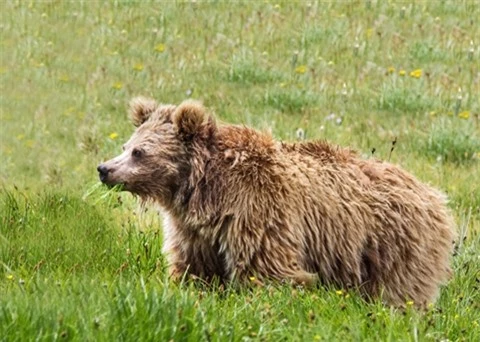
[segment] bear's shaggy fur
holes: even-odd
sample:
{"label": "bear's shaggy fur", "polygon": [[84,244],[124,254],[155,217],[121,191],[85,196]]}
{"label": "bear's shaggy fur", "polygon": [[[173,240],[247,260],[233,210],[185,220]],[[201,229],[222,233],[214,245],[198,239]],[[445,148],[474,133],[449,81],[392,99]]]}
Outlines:
{"label": "bear's shaggy fur", "polygon": [[125,145],[123,154],[99,166],[100,177],[107,185],[122,184],[126,190],[159,204],[164,213],[164,249],[170,265],[170,276],[177,278],[187,274],[209,280],[214,277],[227,281],[249,282],[251,277],[261,280],[285,280],[297,284],[313,285],[319,283],[343,287],[354,287],[367,297],[382,297],[388,304],[401,305],[411,299],[420,307],[434,300],[440,286],[451,274],[449,263],[454,237],[454,223],[446,205],[444,196],[395,165],[372,159],[362,160],[355,152],[323,142],[285,143],[276,141],[269,135],[241,126],[218,124],[200,103],[187,101],[178,106],[157,104],[153,99],[137,98],[131,101],[130,115],[138,130]]}

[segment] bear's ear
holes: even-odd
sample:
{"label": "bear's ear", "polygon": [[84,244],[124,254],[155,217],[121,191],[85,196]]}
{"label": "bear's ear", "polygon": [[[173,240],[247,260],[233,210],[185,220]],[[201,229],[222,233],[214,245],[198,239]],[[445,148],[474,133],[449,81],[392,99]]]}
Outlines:
{"label": "bear's ear", "polygon": [[154,112],[155,112],[158,107],[159,106],[155,100],[143,97],[135,97],[130,101],[129,106],[129,116],[133,124],[137,127],[144,123],[150,116]]}
{"label": "bear's ear", "polygon": [[181,103],[176,109],[173,114],[172,119],[173,124],[176,128],[179,135],[186,140],[187,140],[194,136],[201,128],[207,120],[208,116],[204,107],[200,102],[195,101],[191,100],[188,100]]}

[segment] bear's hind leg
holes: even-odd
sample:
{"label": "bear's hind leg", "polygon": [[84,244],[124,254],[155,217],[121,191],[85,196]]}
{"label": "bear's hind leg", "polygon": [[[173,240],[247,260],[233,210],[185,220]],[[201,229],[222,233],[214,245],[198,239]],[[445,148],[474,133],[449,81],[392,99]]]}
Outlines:
{"label": "bear's hind leg", "polygon": [[302,270],[299,270],[295,272],[289,277],[294,285],[302,285],[308,287],[315,287],[319,282],[319,278],[318,274],[312,273],[307,272]]}

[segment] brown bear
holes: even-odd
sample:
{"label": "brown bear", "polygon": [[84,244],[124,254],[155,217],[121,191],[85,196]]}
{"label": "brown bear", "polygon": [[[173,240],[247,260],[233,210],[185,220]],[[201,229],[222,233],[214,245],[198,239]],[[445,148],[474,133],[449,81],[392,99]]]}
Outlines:
{"label": "brown bear", "polygon": [[137,130],[125,145],[121,155],[100,165],[98,169],[101,181],[109,185],[123,184],[124,189],[156,203],[162,208],[164,219],[164,247],[171,277],[180,278],[185,274],[209,280],[215,277],[223,281],[249,282],[254,277],[260,281],[277,280],[306,285],[327,284],[338,287],[355,287],[368,298],[380,297],[389,304],[401,305],[410,300],[420,307],[434,300],[440,286],[451,274],[449,263],[454,237],[454,222],[446,206],[446,197],[396,166],[379,160],[361,159],[355,152],[323,141],[292,143],[277,142],[270,135],[242,126],[219,124],[198,102],[186,101],[178,106],[157,104],[153,99],[135,98],[130,105],[130,115]]}

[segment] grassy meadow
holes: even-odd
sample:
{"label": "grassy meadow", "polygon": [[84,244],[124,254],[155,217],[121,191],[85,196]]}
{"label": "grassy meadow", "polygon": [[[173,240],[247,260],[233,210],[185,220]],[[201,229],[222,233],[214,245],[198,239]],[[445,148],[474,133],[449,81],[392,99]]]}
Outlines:
{"label": "grassy meadow", "polygon": [[[170,2],[154,3],[127,1],[48,2],[2,1],[0,9],[0,341],[60,340],[189,341],[335,341],[480,341],[480,24],[480,4],[476,1],[439,1],[399,3],[388,1],[283,3],[266,1],[236,3]],[[443,287],[438,301],[425,312],[416,312],[408,302],[405,310],[395,310],[378,302],[366,303],[353,292],[335,288],[308,290],[279,285],[242,289],[194,284],[169,284],[161,251],[161,224],[154,209],[143,210],[130,194],[109,191],[99,184],[95,166],[117,154],[134,129],[126,118],[126,104],[135,95],[151,96],[165,103],[177,103],[189,97],[202,100],[224,122],[249,125],[272,133],[278,140],[297,140],[299,128],[308,139],[325,139],[355,148],[366,158],[375,157],[396,163],[448,194],[458,227],[453,279]]]}

